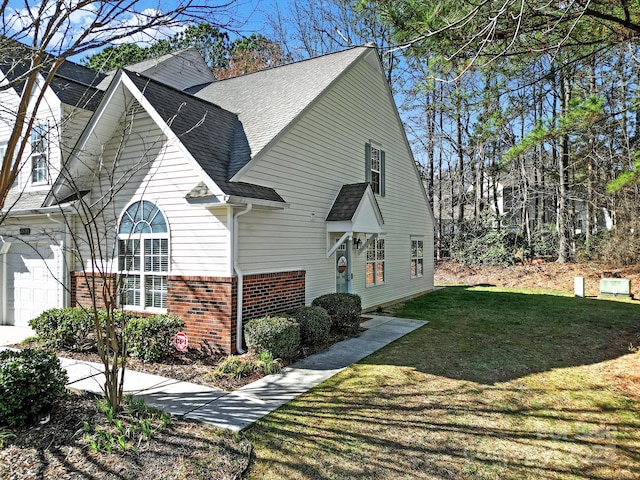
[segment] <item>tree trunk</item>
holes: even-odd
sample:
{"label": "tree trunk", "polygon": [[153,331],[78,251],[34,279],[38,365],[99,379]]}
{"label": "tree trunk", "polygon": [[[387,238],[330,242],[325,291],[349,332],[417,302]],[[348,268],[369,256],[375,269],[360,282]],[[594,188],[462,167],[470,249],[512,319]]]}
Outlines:
{"label": "tree trunk", "polygon": [[[561,140],[561,153],[558,164],[559,185],[558,190],[558,226],[559,242],[558,263],[567,263],[570,259],[570,245],[569,218],[568,189],[569,191],[568,170],[570,152],[569,141],[569,134],[563,133]],[[560,72],[561,115],[566,116],[569,108],[570,94],[570,85],[569,80],[565,72]]]}

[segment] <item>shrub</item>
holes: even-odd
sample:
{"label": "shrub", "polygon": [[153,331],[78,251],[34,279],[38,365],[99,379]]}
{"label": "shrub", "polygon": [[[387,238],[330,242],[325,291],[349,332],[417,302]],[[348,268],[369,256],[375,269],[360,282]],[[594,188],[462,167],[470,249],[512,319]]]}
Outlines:
{"label": "shrub", "polygon": [[174,350],[174,336],[184,327],[184,323],[180,318],[166,314],[160,314],[153,316],[129,319],[125,327],[125,334],[127,342],[129,354],[144,361],[157,361],[169,355]]}
{"label": "shrub", "polygon": [[65,393],[65,385],[67,381],[67,374],[62,368],[54,353],[46,351],[26,349],[18,352],[8,351],[0,351],[0,425],[5,425],[11,427],[20,427],[29,425],[49,411],[57,400]]}
{"label": "shrub", "polygon": [[484,214],[479,220],[467,220],[458,224],[458,232],[454,235],[451,245],[451,258],[464,265],[484,265],[507,266],[513,264],[515,260],[513,251],[522,251],[524,255],[531,253],[525,239],[517,228],[503,225],[498,229],[497,219],[489,214]]}
{"label": "shrub", "polygon": [[241,356],[235,355],[230,355],[224,358],[219,364],[216,369],[205,377],[209,380],[224,377],[231,377],[239,379],[243,377],[248,376],[255,372],[265,375],[275,373],[281,370],[282,366],[279,360],[273,358],[273,356],[269,351],[264,351],[257,355],[245,355]]}
{"label": "shrub", "polygon": [[245,326],[244,330],[246,342],[250,351],[260,353],[267,351],[275,358],[280,358],[285,360],[289,360],[295,357],[298,353],[300,345],[300,327],[298,323],[291,319],[284,317],[264,317],[250,320]]}
{"label": "shrub", "polygon": [[282,364],[278,359],[274,359],[273,355],[268,351],[259,353],[253,361],[253,366],[255,370],[262,374],[266,375],[275,373],[279,372],[282,368]]}
{"label": "shrub", "polygon": [[[37,317],[29,321],[29,325],[33,328],[41,342],[46,346],[52,348],[66,348],[77,351],[95,349],[96,345],[95,326],[95,321],[92,309],[80,307],[69,307],[65,308],[47,310]],[[117,310],[113,310],[114,323],[118,331],[122,330],[128,321],[133,317],[133,313]],[[104,327],[108,312],[104,309],[98,309],[98,317],[100,324]]]}
{"label": "shrub", "polygon": [[611,232],[604,232],[600,235],[601,239],[596,253],[594,257],[601,261],[612,265],[621,266],[626,266],[640,263],[640,221],[632,220],[624,220],[617,223]]}
{"label": "shrub", "polygon": [[245,362],[242,357],[235,355],[229,355],[222,360],[211,374],[211,376],[215,378],[222,377],[233,377],[238,379],[251,374],[253,371],[253,366],[251,362]]}
{"label": "shrub", "polygon": [[320,344],[328,340],[330,330],[332,322],[331,318],[324,308],[316,306],[302,306],[290,313],[292,318],[300,324],[301,343],[306,346],[311,346]]}
{"label": "shrub", "polygon": [[95,332],[95,328],[93,316],[85,309],[81,307],[51,309],[44,312],[37,317],[29,321],[29,324],[36,333],[40,341],[45,345],[52,348],[68,348],[74,350],[81,350],[91,348],[96,342],[89,339],[90,335]]}
{"label": "shrub", "polygon": [[361,304],[361,300],[359,296],[355,294],[343,293],[332,293],[313,299],[312,306],[322,307],[329,315],[332,321],[331,328],[335,331],[347,334],[353,334],[357,332],[360,326]]}
{"label": "shrub", "polygon": [[559,252],[559,237],[556,224],[554,223],[548,223],[537,226],[532,232],[531,248],[533,256],[557,256]]}

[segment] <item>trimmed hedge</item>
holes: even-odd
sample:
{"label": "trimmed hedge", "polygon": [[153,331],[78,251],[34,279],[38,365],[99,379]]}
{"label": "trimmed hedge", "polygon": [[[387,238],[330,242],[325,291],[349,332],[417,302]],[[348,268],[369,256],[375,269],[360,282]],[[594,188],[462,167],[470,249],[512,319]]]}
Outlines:
{"label": "trimmed hedge", "polygon": [[316,306],[303,306],[291,312],[292,318],[300,325],[301,343],[306,346],[312,346],[320,344],[328,340],[332,321],[330,316],[324,308]]}
{"label": "trimmed hedge", "polygon": [[[146,361],[153,361],[161,359],[169,354],[173,349],[174,335],[184,327],[184,321],[174,316],[162,314],[148,317],[137,318],[133,312],[113,310],[112,314],[118,337],[123,332],[126,336],[130,355]],[[92,310],[80,307],[53,309],[44,312],[38,317],[31,320],[29,324],[34,330],[42,343],[51,348],[67,348],[73,350],[88,350],[96,348],[95,322]],[[106,323],[107,313],[106,309],[98,309],[98,316],[100,324],[103,329]]]}
{"label": "trimmed hedge", "polygon": [[335,331],[346,334],[355,334],[360,329],[360,318],[362,310],[360,297],[356,294],[342,293],[332,293],[315,298],[312,302],[312,306],[321,307],[325,309],[331,318],[332,322],[331,328]]}
{"label": "trimmed hedge", "polygon": [[288,360],[295,358],[299,351],[300,345],[300,325],[291,319],[284,317],[263,317],[250,320],[244,327],[245,340],[250,351],[257,353],[270,352],[273,357]]}
{"label": "trimmed hedge", "polygon": [[95,345],[95,341],[92,343],[88,336],[95,332],[95,325],[94,320],[87,310],[81,307],[58,308],[48,310],[42,313],[37,317],[29,321],[29,325],[36,333],[40,341],[46,346],[53,348],[68,348],[74,350],[80,350],[90,348]]}
{"label": "trimmed hedge", "polygon": [[174,336],[184,327],[184,323],[180,318],[166,314],[160,314],[152,316],[130,319],[127,323],[124,330],[127,342],[129,354],[144,361],[157,361],[169,355],[174,349]]}
{"label": "trimmed hedge", "polygon": [[54,353],[42,350],[25,349],[21,351],[0,351],[0,425],[11,427],[22,427],[33,423],[50,411],[55,402],[65,393],[65,387],[68,377]]}

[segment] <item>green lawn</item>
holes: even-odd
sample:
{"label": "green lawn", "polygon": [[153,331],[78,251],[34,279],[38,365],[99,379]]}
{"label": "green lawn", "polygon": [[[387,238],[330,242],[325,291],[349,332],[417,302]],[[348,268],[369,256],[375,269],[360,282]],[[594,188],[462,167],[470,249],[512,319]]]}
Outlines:
{"label": "green lawn", "polygon": [[360,478],[383,479],[403,478],[500,479],[546,478],[605,479],[636,479],[640,474],[640,354],[630,351],[630,344],[637,344],[640,331],[640,304],[575,298],[544,293],[484,288],[451,287],[408,302],[395,312],[396,316],[429,320],[428,324],[350,368],[260,421],[246,433],[254,446],[254,458],[249,475],[251,479],[288,478]]}

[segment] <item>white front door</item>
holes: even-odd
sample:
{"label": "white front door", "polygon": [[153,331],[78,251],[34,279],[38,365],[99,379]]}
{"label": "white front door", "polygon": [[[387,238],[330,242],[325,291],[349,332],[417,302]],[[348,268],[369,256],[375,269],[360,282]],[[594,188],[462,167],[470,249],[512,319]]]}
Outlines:
{"label": "white front door", "polygon": [[59,261],[50,245],[37,244],[33,246],[19,243],[13,243],[5,255],[6,307],[7,317],[3,323],[18,326],[28,326],[28,321],[48,309],[61,307],[62,293],[61,285],[58,280],[60,276]]}

